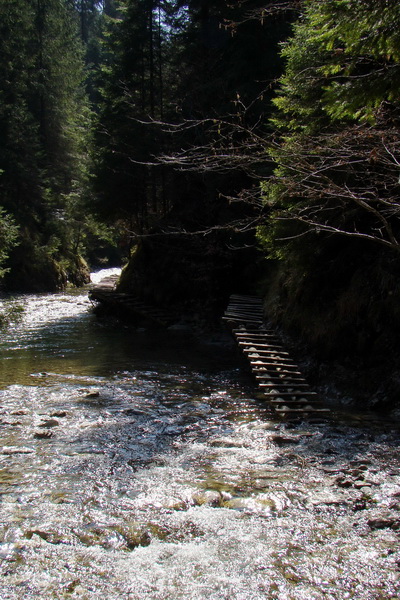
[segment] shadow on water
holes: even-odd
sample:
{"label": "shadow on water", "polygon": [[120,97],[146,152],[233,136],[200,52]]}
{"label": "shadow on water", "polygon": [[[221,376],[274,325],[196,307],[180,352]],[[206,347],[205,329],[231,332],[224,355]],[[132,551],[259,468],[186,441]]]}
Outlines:
{"label": "shadow on water", "polygon": [[[75,300],[84,307],[74,315],[63,314],[61,300],[71,304],[71,296],[61,297],[42,296],[34,298],[25,322],[5,336],[0,353],[0,381],[4,389],[0,396],[3,416],[14,413],[14,418],[3,421],[10,426],[8,434],[3,438],[3,445],[13,447],[21,443],[21,433],[36,455],[32,465],[29,451],[24,458],[15,451],[19,461],[30,465],[27,471],[35,472],[37,460],[40,465],[41,485],[53,487],[55,480],[65,478],[69,472],[81,475],[96,456],[101,456],[101,462],[110,461],[110,470],[135,470],[155,459],[172,447],[178,436],[189,434],[201,438],[213,431],[226,431],[230,429],[229,419],[240,410],[232,406],[246,396],[246,384],[252,384],[238,367],[236,350],[230,337],[221,335],[214,339],[201,339],[169,331],[141,331],[109,321],[99,322],[89,309],[88,303],[78,296]],[[88,478],[102,479],[104,463],[88,472]],[[56,303],[41,318],[36,309],[45,307],[47,301]],[[41,470],[45,461],[50,480]],[[57,460],[62,455],[69,456],[67,461]]]}
{"label": "shadow on water", "polygon": [[127,369],[140,369],[167,370],[175,365],[184,365],[216,372],[222,369],[234,369],[237,365],[237,355],[231,339],[228,335],[221,337],[216,341],[201,339],[165,330],[154,330],[138,331],[133,328],[109,321],[99,321],[89,311],[77,316],[63,316],[50,322],[36,324],[30,329],[23,331],[23,325],[6,336],[0,349],[0,384],[27,382],[30,373],[51,372],[86,374],[97,376],[110,376],[115,372]]}

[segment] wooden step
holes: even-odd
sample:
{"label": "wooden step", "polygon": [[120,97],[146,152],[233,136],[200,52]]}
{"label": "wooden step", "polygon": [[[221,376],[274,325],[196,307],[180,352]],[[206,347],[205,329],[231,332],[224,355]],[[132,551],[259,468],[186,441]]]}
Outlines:
{"label": "wooden step", "polygon": [[[285,369],[281,366],[278,366],[273,372],[271,369],[271,365],[266,366],[261,362],[252,361],[251,365],[253,372],[258,373],[269,373],[274,376],[278,375],[287,375],[291,376],[296,375],[302,376],[302,372],[290,369]],[[275,367],[277,365],[272,365]]]}
{"label": "wooden step", "polygon": [[253,346],[244,346],[242,351],[250,356],[254,355],[255,356],[269,356],[272,358],[276,357],[277,359],[288,360],[290,359],[284,357],[289,357],[289,353],[285,352],[281,352],[277,349],[269,348],[271,349],[265,348],[256,348]]}
{"label": "wooden step", "polygon": [[322,413],[329,413],[331,409],[327,408],[317,408],[312,406],[308,407],[300,408],[292,408],[283,406],[281,407],[275,407],[274,409],[277,413],[286,414],[299,414]]}
{"label": "wooden step", "polygon": [[274,382],[266,381],[268,382],[261,381],[258,385],[262,388],[277,388],[281,387],[286,389],[289,388],[291,389],[294,388],[296,389],[301,387],[307,389],[310,387],[307,383],[303,383],[281,382]]}
{"label": "wooden step", "polygon": [[[297,365],[288,363],[289,362],[266,360],[250,360],[251,365],[261,366],[277,368],[285,368],[289,370],[294,369],[296,374],[301,374],[301,372],[295,369],[298,369]],[[262,359],[262,357],[253,357],[249,356],[248,358],[253,358]]]}
{"label": "wooden step", "polygon": [[241,323],[240,327],[232,327],[232,332],[240,348],[249,361],[259,387],[263,395],[278,414],[285,416],[296,415],[301,416],[316,413],[329,413],[329,408],[319,408],[316,404],[318,396],[309,386],[295,362],[290,358],[290,354],[283,349],[281,342],[275,331],[265,325],[263,321],[263,307],[260,298],[237,295],[232,295],[223,319],[231,323]]}
{"label": "wooden step", "polygon": [[287,355],[290,353],[283,351],[281,346],[270,344],[262,344],[258,343],[254,344],[253,342],[245,342],[239,341],[238,344],[241,347],[246,350],[252,350],[256,352],[260,351],[264,352],[265,351],[269,351],[273,353],[277,353]]}
{"label": "wooden step", "polygon": [[290,392],[270,391],[266,391],[264,387],[263,392],[267,397],[294,398],[298,397],[300,398],[317,397],[317,393],[313,391],[303,392]]}

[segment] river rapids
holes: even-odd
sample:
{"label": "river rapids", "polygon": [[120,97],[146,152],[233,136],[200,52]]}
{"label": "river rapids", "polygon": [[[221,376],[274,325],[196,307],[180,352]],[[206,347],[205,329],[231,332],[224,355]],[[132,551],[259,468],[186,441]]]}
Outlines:
{"label": "river rapids", "polygon": [[159,332],[146,331],[95,319],[85,289],[50,295],[26,295],[7,301],[24,306],[23,318],[0,335],[0,600],[42,600],[65,599],[94,600],[383,600],[400,599],[400,468],[398,424],[369,415],[357,416],[334,410],[328,418],[286,423],[274,416],[264,401],[257,399],[255,387],[228,335],[199,339],[171,331]]}

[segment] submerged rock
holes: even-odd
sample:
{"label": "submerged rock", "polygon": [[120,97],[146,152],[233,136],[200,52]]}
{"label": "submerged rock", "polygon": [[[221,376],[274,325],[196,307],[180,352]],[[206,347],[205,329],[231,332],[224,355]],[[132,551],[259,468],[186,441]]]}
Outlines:
{"label": "submerged rock", "polygon": [[97,390],[93,391],[92,391],[85,394],[85,398],[98,398],[100,396],[100,392]]}
{"label": "submerged rock", "polygon": [[131,522],[115,528],[118,533],[125,539],[128,549],[132,550],[133,549],[139,546],[148,546],[151,542],[151,536],[149,532],[146,527],[138,522]]}
{"label": "submerged rock", "polygon": [[59,425],[59,421],[57,419],[53,418],[49,419],[48,419],[38,425],[38,427],[43,428],[51,428],[55,427]]}
{"label": "submerged rock", "polygon": [[301,441],[299,436],[277,435],[272,435],[271,437],[271,441],[272,441],[279,446],[290,444],[297,444]]}
{"label": "submerged rock", "polygon": [[30,454],[35,452],[36,451],[32,448],[21,446],[5,446],[0,450],[0,454],[8,455],[21,454]]}
{"label": "submerged rock", "polygon": [[210,441],[209,445],[213,447],[232,448],[240,448],[245,446],[245,444],[243,440],[236,440],[232,438],[228,437],[222,437],[220,438],[216,438]]}
{"label": "submerged rock", "polygon": [[390,513],[383,512],[373,516],[373,517],[369,518],[367,522],[369,527],[373,530],[383,529],[388,528],[395,530],[400,529],[400,515],[394,515]]}
{"label": "submerged rock", "polygon": [[221,493],[217,491],[213,490],[206,490],[202,491],[199,491],[193,494],[192,498],[196,506],[206,505],[215,507],[220,506],[223,501]]}
{"label": "submerged rock", "polygon": [[48,439],[52,437],[53,435],[54,434],[50,431],[47,431],[43,430],[41,431],[36,431],[33,436],[34,438],[39,439]]}

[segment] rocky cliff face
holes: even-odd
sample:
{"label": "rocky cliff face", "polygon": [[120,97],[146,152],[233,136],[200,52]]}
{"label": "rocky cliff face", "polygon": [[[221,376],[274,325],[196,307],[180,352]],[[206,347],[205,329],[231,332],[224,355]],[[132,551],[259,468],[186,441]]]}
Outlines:
{"label": "rocky cliff face", "polygon": [[229,294],[235,291],[251,291],[255,285],[257,269],[257,252],[253,249],[243,253],[229,249],[222,235],[210,234],[206,237],[198,235],[160,236],[155,235],[144,239],[139,243],[121,277],[118,290],[135,294],[139,297],[157,306],[172,307],[186,313],[196,313],[211,324],[219,319],[225,307]]}
{"label": "rocky cliff face", "polygon": [[337,245],[335,254],[322,253],[306,266],[292,261],[271,263],[264,288],[266,312],[273,323],[277,325],[291,337],[300,354],[307,355],[309,375],[317,382],[328,381],[339,388],[344,396],[354,398],[366,407],[386,409],[400,402],[398,363],[400,355],[400,339],[398,333],[400,326],[400,275],[397,257],[375,254],[374,248],[359,256],[349,252],[349,247]]}
{"label": "rocky cliff face", "polygon": [[74,256],[64,257],[58,260],[49,255],[41,248],[27,247],[21,245],[13,255],[10,262],[11,266],[10,270],[4,280],[6,288],[11,291],[24,292],[52,292],[62,290],[69,284],[80,287],[90,282],[90,270],[85,260],[80,255]]}

